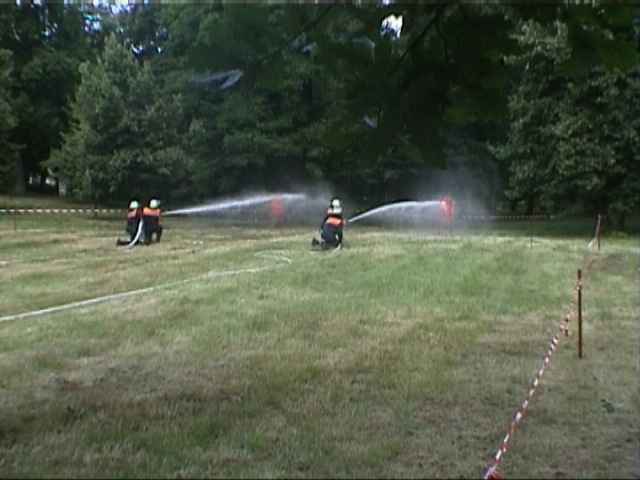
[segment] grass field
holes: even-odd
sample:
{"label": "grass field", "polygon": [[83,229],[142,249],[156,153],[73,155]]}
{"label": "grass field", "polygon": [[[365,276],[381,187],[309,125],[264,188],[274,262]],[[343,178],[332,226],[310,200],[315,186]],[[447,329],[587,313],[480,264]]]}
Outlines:
{"label": "grass field", "polygon": [[568,338],[563,338],[501,469],[508,478],[637,478],[640,431],[640,349],[639,246],[637,236],[606,237],[601,252],[587,252],[591,224],[573,227],[539,224],[472,230],[447,236],[424,232],[352,227],[346,231],[347,247],[336,254],[312,254],[307,247],[313,231],[306,228],[274,229],[207,225],[168,218],[162,243],[127,251],[113,246],[123,227],[121,219],[42,216],[22,216],[16,221],[0,215],[0,317],[152,286],[160,288],[111,302],[41,316],[0,322],[0,477],[479,477],[494,454],[571,300],[576,268],[584,268],[585,359],[577,360],[575,323]]}

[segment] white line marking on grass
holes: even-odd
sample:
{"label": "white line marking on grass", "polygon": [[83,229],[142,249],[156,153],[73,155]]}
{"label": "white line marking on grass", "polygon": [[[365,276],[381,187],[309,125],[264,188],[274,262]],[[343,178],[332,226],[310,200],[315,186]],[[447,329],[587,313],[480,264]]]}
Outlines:
{"label": "white line marking on grass", "polygon": [[258,252],[254,255],[257,257],[276,260],[285,262],[288,264],[292,264],[292,260],[289,258],[285,256],[280,254],[282,252],[274,251],[266,251],[262,252]]}
{"label": "white line marking on grass", "polygon": [[[202,275],[166,284],[138,289],[76,302],[23,313],[0,317],[0,322],[18,320],[46,315],[77,308],[90,306],[126,298],[140,294],[182,285],[199,280],[206,279],[237,275],[247,273],[257,273],[269,270],[273,270],[283,266],[280,262],[269,266],[231,270],[219,271],[210,271]],[[289,265],[292,263],[291,259],[282,255],[272,254],[268,252],[257,252],[254,256],[285,262]]]}

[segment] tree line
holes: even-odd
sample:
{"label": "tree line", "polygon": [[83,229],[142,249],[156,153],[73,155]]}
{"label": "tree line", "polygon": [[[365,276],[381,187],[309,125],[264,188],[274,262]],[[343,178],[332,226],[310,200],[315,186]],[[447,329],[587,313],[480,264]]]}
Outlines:
{"label": "tree line", "polygon": [[[609,213],[621,223],[640,204],[639,119],[640,71],[638,67],[640,15],[632,5],[574,1],[497,4],[493,2],[312,4],[165,3],[152,1],[119,8],[106,4],[34,1],[0,4],[0,190],[24,193],[29,175],[55,176],[73,196],[100,202],[124,201],[132,195],[157,196],[176,202],[198,200],[250,189],[283,190],[302,184],[329,184],[333,190],[372,202],[412,195],[447,171],[460,169],[474,186],[453,182],[437,187],[455,193],[469,188],[486,204],[532,213],[577,208]],[[403,19],[401,30],[385,26],[390,15]]]}

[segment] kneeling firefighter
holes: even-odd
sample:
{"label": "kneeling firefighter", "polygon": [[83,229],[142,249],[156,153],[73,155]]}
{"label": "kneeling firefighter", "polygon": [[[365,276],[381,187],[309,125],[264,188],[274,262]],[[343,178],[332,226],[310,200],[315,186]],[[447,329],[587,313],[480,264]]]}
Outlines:
{"label": "kneeling firefighter", "polygon": [[320,241],[313,237],[312,242],[312,246],[319,246],[323,249],[341,248],[343,240],[343,228],[345,224],[345,221],[342,215],[342,208],[340,200],[334,197],[331,201],[330,206],[320,228]]}
{"label": "kneeling firefighter", "polygon": [[142,217],[144,224],[144,241],[145,245],[149,245],[151,243],[154,233],[156,236],[156,242],[159,242],[161,238],[163,229],[160,220],[161,214],[160,205],[160,201],[156,199],[150,199],[149,206],[144,208]]}
{"label": "kneeling firefighter", "polygon": [[128,235],[128,239],[117,239],[116,245],[127,245],[131,243],[135,240],[138,235],[138,233],[142,219],[143,214],[138,201],[134,200],[130,202],[129,207],[127,212],[127,216],[126,231]]}

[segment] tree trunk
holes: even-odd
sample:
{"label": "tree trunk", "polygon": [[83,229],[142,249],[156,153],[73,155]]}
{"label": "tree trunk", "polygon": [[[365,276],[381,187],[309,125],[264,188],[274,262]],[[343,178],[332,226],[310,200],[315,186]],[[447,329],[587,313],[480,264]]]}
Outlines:
{"label": "tree trunk", "polygon": [[526,215],[532,215],[534,211],[535,205],[535,199],[532,195],[527,198],[526,205]]}
{"label": "tree trunk", "polygon": [[16,160],[14,193],[17,195],[24,195],[26,192],[26,185],[24,171],[24,167],[22,159],[19,157],[17,157]]}
{"label": "tree trunk", "polygon": [[509,201],[509,212],[512,213],[516,212],[518,202],[519,201],[514,198],[511,198]]}

